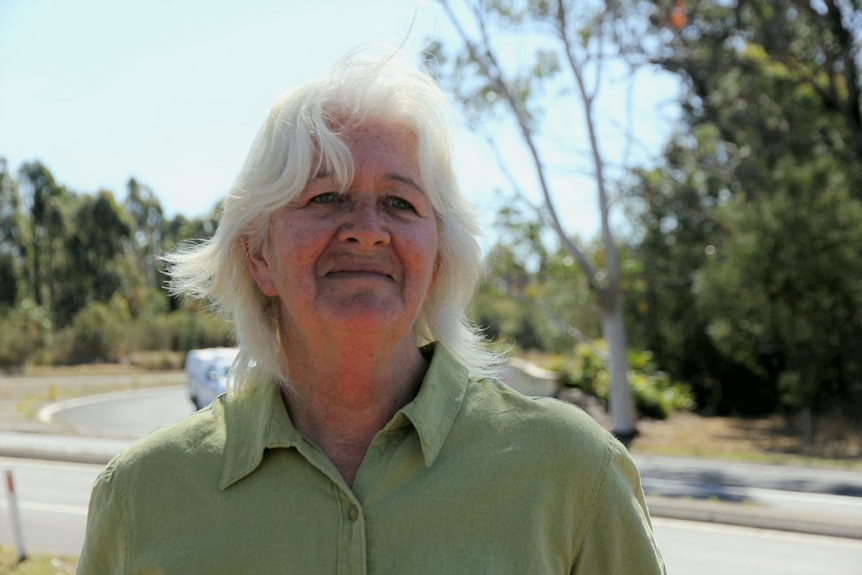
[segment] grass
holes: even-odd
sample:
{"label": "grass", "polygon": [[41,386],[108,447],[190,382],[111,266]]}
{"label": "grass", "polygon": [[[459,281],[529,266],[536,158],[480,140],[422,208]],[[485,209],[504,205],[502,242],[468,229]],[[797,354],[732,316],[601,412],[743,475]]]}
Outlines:
{"label": "grass", "polygon": [[676,413],[667,421],[643,420],[639,422],[640,435],[634,439],[630,449],[636,453],[679,456],[773,464],[793,464],[806,466],[862,470],[862,424],[837,416],[821,418],[815,422],[813,437],[807,439],[798,420],[792,416],[736,417],[705,417],[690,413]]}
{"label": "grass", "polygon": [[72,557],[37,554],[30,555],[24,561],[19,563],[17,549],[6,546],[0,546],[0,574],[19,575],[56,575],[76,573],[77,559]]}

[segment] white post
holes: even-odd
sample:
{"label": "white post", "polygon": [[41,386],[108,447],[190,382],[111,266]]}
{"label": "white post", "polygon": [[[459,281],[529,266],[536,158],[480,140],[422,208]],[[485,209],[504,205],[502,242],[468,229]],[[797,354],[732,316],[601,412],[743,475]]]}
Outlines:
{"label": "white post", "polygon": [[21,563],[27,558],[25,549],[23,535],[15,491],[13,473],[11,470],[7,470],[6,475],[7,495],[13,531],[18,549],[18,562]]}

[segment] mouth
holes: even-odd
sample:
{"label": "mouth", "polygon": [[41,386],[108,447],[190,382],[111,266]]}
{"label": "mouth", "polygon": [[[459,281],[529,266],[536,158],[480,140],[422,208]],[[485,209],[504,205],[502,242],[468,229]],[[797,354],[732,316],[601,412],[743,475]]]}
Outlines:
{"label": "mouth", "polygon": [[371,278],[383,278],[392,280],[393,276],[384,270],[369,268],[358,267],[356,268],[350,268],[336,269],[329,271],[326,275],[326,277],[360,278],[366,277]]}

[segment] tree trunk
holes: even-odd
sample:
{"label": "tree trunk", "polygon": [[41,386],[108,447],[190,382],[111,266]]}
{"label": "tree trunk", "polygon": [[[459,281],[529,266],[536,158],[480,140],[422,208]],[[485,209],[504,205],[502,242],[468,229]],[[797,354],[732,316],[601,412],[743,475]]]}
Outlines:
{"label": "tree trunk", "polygon": [[612,433],[626,445],[637,435],[635,411],[627,375],[628,365],[626,336],[621,302],[619,297],[613,297],[602,304],[602,331],[608,347],[609,357],[608,361],[609,373],[609,408],[612,424]]}

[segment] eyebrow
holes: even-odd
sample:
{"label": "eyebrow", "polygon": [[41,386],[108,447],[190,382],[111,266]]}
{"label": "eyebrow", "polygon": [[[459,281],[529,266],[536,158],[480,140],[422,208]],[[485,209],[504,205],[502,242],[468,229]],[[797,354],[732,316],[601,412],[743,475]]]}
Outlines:
{"label": "eyebrow", "polygon": [[334,177],[334,172],[327,170],[323,170],[318,172],[317,172],[310,177],[308,181],[326,179]]}
{"label": "eyebrow", "polygon": [[[424,190],[416,181],[409,177],[396,172],[388,172],[381,178],[385,181],[390,181],[399,182],[413,188],[418,192],[424,195],[427,195]],[[335,174],[331,171],[327,170],[323,170],[314,174],[309,181],[313,181],[334,178]]]}
{"label": "eyebrow", "polygon": [[387,181],[396,181],[404,184],[409,186],[413,188],[421,194],[426,195],[424,190],[411,178],[398,173],[394,173],[390,172],[385,174],[383,179]]}

